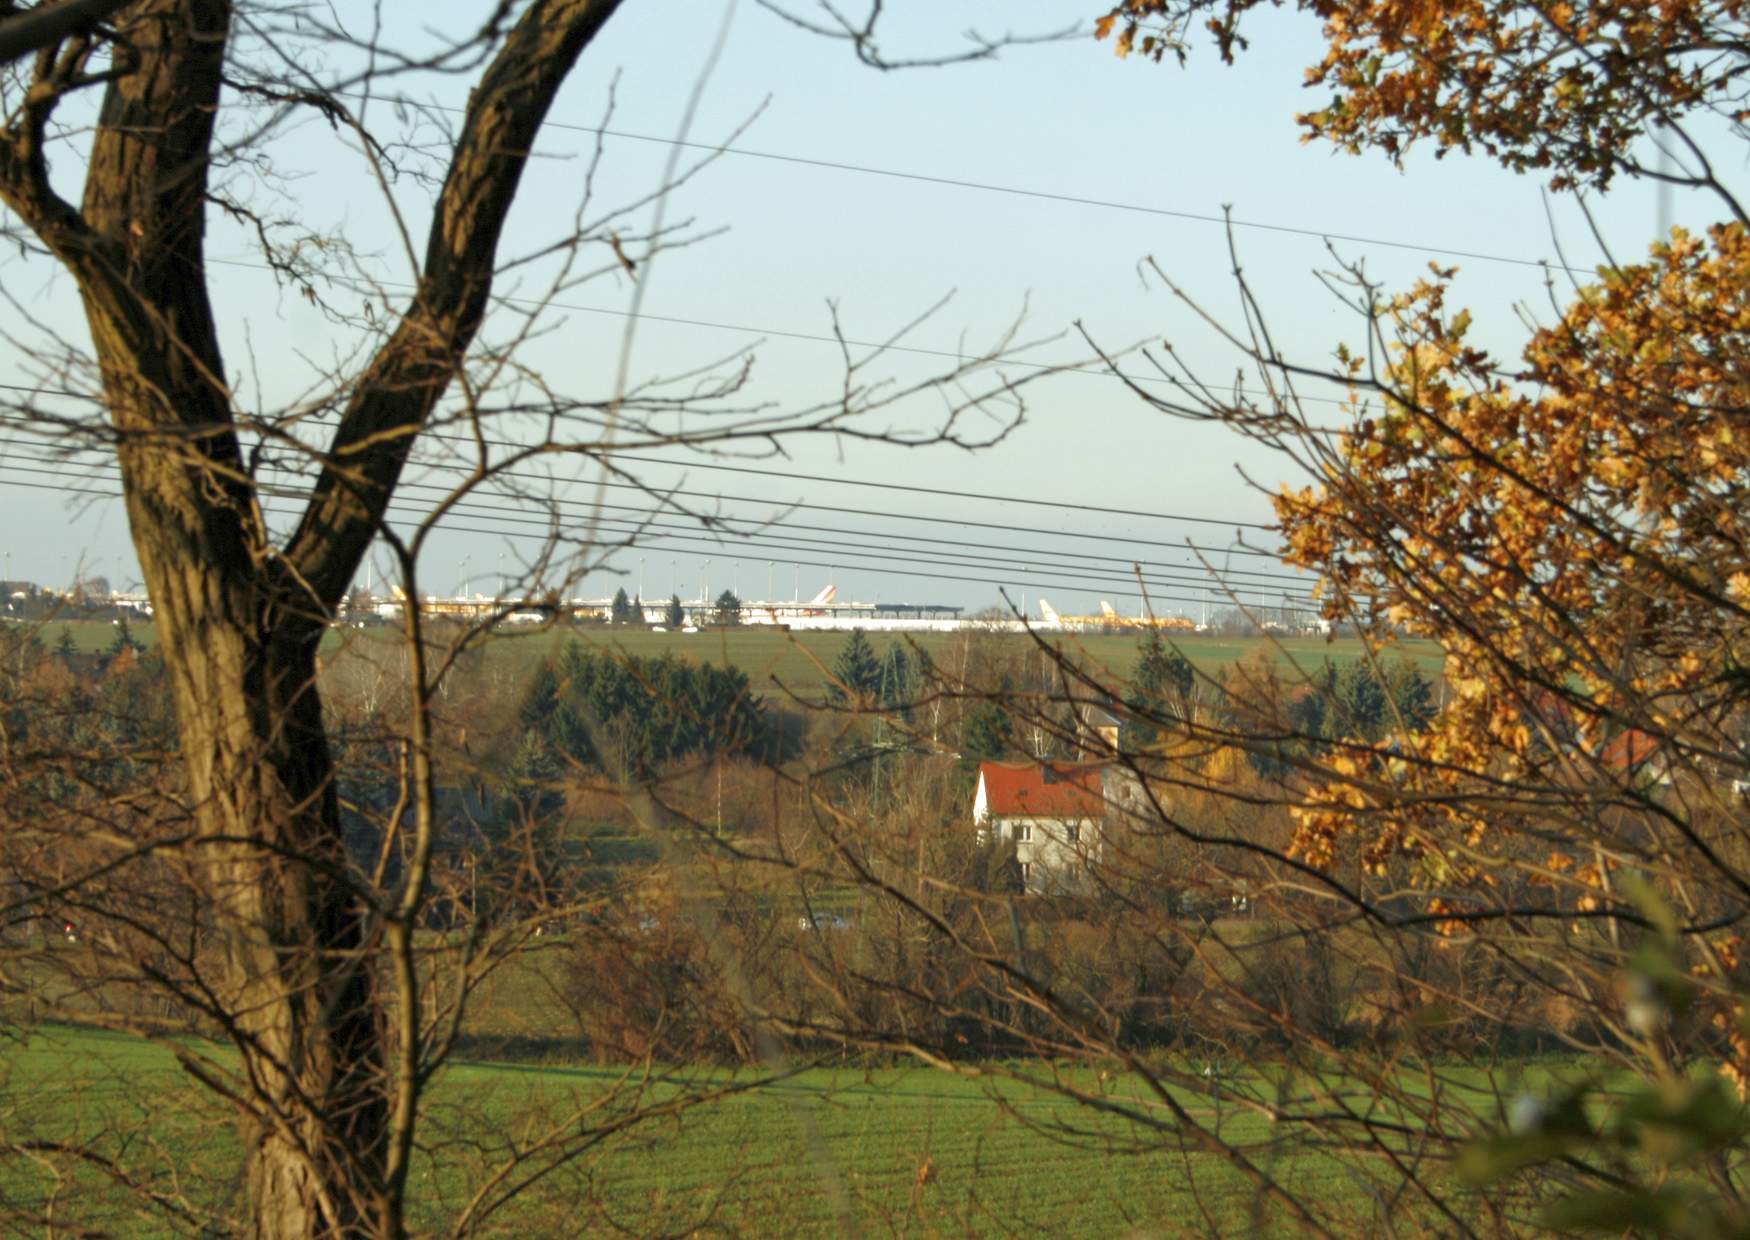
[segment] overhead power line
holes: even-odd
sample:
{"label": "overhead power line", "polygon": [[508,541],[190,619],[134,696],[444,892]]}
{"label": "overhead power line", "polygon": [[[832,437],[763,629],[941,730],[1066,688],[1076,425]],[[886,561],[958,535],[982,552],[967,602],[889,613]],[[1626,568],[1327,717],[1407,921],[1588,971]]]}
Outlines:
{"label": "overhead power line", "polygon": [[[1319,239],[1339,241],[1525,267],[1589,273],[1557,262],[1330,231],[1122,201],[847,162],[746,147],[717,144],[548,120],[544,128],[593,134],[618,139],[679,147],[710,153],[1043,201]],[[371,96],[361,92],[341,92],[342,96],[462,115],[465,110],[455,106]]]}
{"label": "overhead power line", "polygon": [[[1027,561],[992,553],[1010,549],[970,549],[959,552],[892,547],[867,541],[854,543],[797,536],[782,525],[767,533],[734,535],[735,542],[689,529],[622,518],[608,518],[595,523],[604,533],[624,531],[624,546],[673,549],[677,543],[689,545],[686,553],[790,560],[794,554],[829,554],[840,558],[988,572],[1008,572],[1017,583],[1039,573],[1053,573],[1085,582],[1079,589],[1110,588],[1137,583],[1137,574],[1124,569],[1071,562],[1059,558]],[[1280,582],[1232,581],[1224,574],[1187,575],[1144,564],[1140,567],[1142,584],[1170,588],[1205,588],[1214,583],[1240,591],[1286,593],[1288,588]],[[527,511],[465,501],[453,510],[464,518],[551,529],[551,521],[525,515]],[[1305,595],[1311,581],[1295,582],[1295,595]],[[417,505],[395,500],[390,507],[406,509]],[[706,553],[691,548],[699,543],[712,550]],[[455,528],[452,521],[444,520],[443,529]]]}
{"label": "overhead power line", "polygon": [[[918,494],[951,495],[957,498],[1122,516],[1207,524],[1270,531],[1275,527],[1266,524],[1172,513],[1163,513],[1009,495],[999,495],[869,480],[838,479],[828,476],[716,464],[701,467],[772,477],[847,485]],[[619,452],[605,454],[643,463],[674,466],[675,463]]]}
{"label": "overhead power line", "polygon": [[[1087,585],[1053,580],[1030,579],[1024,582],[1014,577],[985,577],[911,569],[899,570],[864,567],[863,571],[973,585],[987,585],[1010,589],[1025,584],[1034,589],[1060,589],[1088,593]],[[1150,591],[1147,596],[1151,603],[1180,603],[1192,606],[1201,606],[1214,600],[1206,596],[1191,596]],[[838,557],[828,560],[812,560],[786,557],[783,562],[814,568],[842,569],[855,557]],[[1318,616],[1317,607],[1285,605],[1281,603],[1254,604],[1246,599],[1247,606],[1258,605],[1272,611],[1283,611],[1299,615]],[[499,530],[458,525],[449,528],[457,532],[479,534],[502,538],[518,537]],[[1145,596],[1135,588],[1113,589],[1102,591],[1115,598],[1140,600]],[[410,529],[414,522],[389,522]],[[1238,597],[1259,591],[1234,591]]]}
{"label": "overhead power line", "polygon": [[[702,543],[711,553],[791,561],[796,553],[833,555],[836,559],[924,565],[977,572],[1006,572],[1016,581],[1029,580],[1038,573],[1054,573],[1079,580],[1078,589],[1114,589],[1137,583],[1139,571],[1143,586],[1203,589],[1214,583],[1238,591],[1289,593],[1282,581],[1241,580],[1227,570],[1196,573],[1170,565],[1135,565],[1125,568],[1091,564],[1076,551],[1059,551],[1017,560],[1002,553],[1027,550],[1003,546],[946,551],[933,548],[893,547],[864,540],[857,542],[810,538],[779,525],[770,532],[746,533],[710,534],[692,526],[678,526],[632,518],[598,518],[590,523],[612,539],[622,536],[625,547],[676,549],[676,543],[690,544],[679,549],[696,556],[705,555],[694,546]],[[530,515],[526,507],[509,508],[473,498],[456,503],[442,527],[456,529],[455,516],[553,531],[552,518]],[[103,465],[77,472],[65,466],[42,468],[0,462],[0,472],[86,481],[116,482],[116,475]],[[299,491],[269,486],[262,491],[275,499],[297,499]],[[1311,583],[1305,579],[1293,581],[1295,595],[1303,595]],[[410,482],[411,487],[445,493],[445,488]],[[396,500],[390,506],[402,509],[419,507],[409,501]]]}
{"label": "overhead power line", "polygon": [[[823,344],[956,361],[962,363],[980,360],[979,354],[899,344],[891,341],[871,341],[827,334],[634,311],[538,298],[523,298],[494,293],[495,301],[526,308],[563,310],[673,325],[694,327]],[[1166,384],[1184,389],[1192,386],[1167,376],[1142,374],[1099,367],[1065,365],[1010,356],[984,358],[989,363],[1084,376],[1121,379],[1136,385]],[[275,272],[271,264],[238,259],[207,258],[205,263],[258,271]],[[1296,392],[1289,403],[1349,406],[1348,398],[1303,395]],[[373,282],[384,287],[410,290],[416,287],[414,282],[384,278]],[[1331,434],[1339,432],[1309,427],[1306,433]],[[1240,396],[1247,398],[1268,396],[1241,390]],[[331,282],[340,282],[330,275]]]}
{"label": "overhead power line", "polygon": [[[1187,542],[1132,538],[1124,535],[1015,525],[883,510],[858,509],[666,488],[632,482],[605,482],[607,488],[634,490],[660,502],[671,496],[764,504],[787,510],[829,511],[946,526],[995,530],[1101,544],[1118,543],[1170,551],[1180,555],[1235,555],[1279,559],[1273,553],[1240,546],[1214,548]],[[718,528],[726,538],[747,538],[753,531],[733,529],[736,524],[807,533],[843,534],[862,539],[873,537],[946,546],[963,546],[967,540],[940,538],[888,530],[874,531],[718,513],[697,515],[668,502],[666,512],[695,522],[687,530]],[[1200,560],[1194,564],[1169,564],[1142,554],[1122,555],[1003,545],[994,549],[1033,554],[1041,558],[1067,555],[1128,565],[1140,560],[1168,569],[1205,568]],[[651,507],[544,496],[539,503],[566,508],[651,514]],[[1298,573],[1223,568],[1222,576],[1274,579],[1304,584],[1306,579]],[[96,462],[70,462],[63,456],[13,449],[10,455],[41,464],[107,466]],[[506,471],[498,477],[508,481],[554,482],[544,475]],[[403,481],[397,489],[420,489],[448,495],[452,489],[435,484]],[[421,461],[420,468],[462,473],[469,468],[455,463]],[[961,493],[937,489],[931,493],[960,497]],[[660,462],[685,469],[684,462]],[[482,490],[475,494],[489,496],[494,493]]]}
{"label": "overhead power line", "polygon": [[[863,570],[890,575],[955,582],[966,585],[989,585],[1012,589],[1022,583],[1012,577],[981,577],[960,573],[933,572],[919,569],[897,570],[875,568]],[[4,485],[103,498],[120,498],[118,491],[6,480]],[[1191,596],[1150,591],[1147,596],[1151,603],[1180,603],[1191,606],[1201,606],[1211,601],[1207,596]],[[455,525],[446,527],[454,532],[478,534],[502,539],[531,538],[535,535],[517,534],[500,529]],[[845,567],[855,557],[836,557],[830,560],[786,558],[785,562],[808,567],[836,569]],[[1024,583],[1035,589],[1057,589],[1086,591],[1086,585],[1033,578]],[[1317,609],[1271,602],[1256,604],[1273,611],[1304,615],[1318,615]],[[1104,591],[1115,598],[1142,600],[1143,596],[1139,590],[1126,588]],[[416,522],[393,521],[388,523],[404,528],[412,528]],[[291,513],[291,509],[270,507],[270,511]]]}
{"label": "overhead power line", "polygon": [[[801,544],[762,536],[745,537],[729,554],[840,568],[855,566],[881,574],[958,581],[965,583],[1055,588],[1141,598],[1135,575],[1109,570],[1090,572],[1079,566],[1048,562],[1035,566],[969,552],[954,558],[941,553],[913,555],[876,545],[804,540]],[[1233,582],[1212,571],[1205,577],[1170,576],[1144,570],[1141,585],[1154,598],[1204,603],[1208,598],[1187,599],[1161,591],[1218,588],[1237,595],[1275,596],[1288,606],[1291,595],[1285,588],[1254,582]],[[491,528],[445,520],[446,531],[485,534],[510,539],[523,539],[546,536],[504,526],[529,527],[550,532],[551,521],[488,505],[463,503],[453,511],[467,520],[497,522]],[[638,537],[646,523],[614,518],[609,524],[629,527],[625,546],[649,550],[679,550],[694,557],[702,554],[689,544],[703,543],[721,549],[721,539],[662,531],[650,537]],[[62,481],[59,485],[4,479],[6,485],[61,491],[72,494],[113,497],[119,492],[65,486],[66,480],[112,482],[115,475],[99,472],[82,473],[0,464],[0,472],[54,476]],[[824,545],[832,556],[826,562],[799,558],[797,553],[819,556]],[[396,500],[390,508],[403,509],[416,505]],[[1304,588],[1294,593],[1294,601],[1307,601]],[[1056,574],[1055,580],[1043,580],[1041,574]],[[414,522],[393,521],[403,527]],[[995,572],[1003,576],[978,576]]]}
{"label": "overhead power line", "polygon": [[[738,516],[712,515],[710,525],[697,520],[686,526],[667,525],[649,520],[651,509],[647,506],[601,503],[590,500],[566,500],[544,497],[537,501],[543,505],[583,509],[593,514],[598,510],[646,514],[635,523],[665,529],[684,529],[691,532],[715,529],[722,531],[719,541],[748,538],[774,531],[781,534],[841,534],[864,540],[875,538],[948,547],[965,547],[967,539],[951,539],[883,530],[876,531],[784,521],[772,522]],[[1082,560],[1103,561],[1128,567],[1140,561],[1155,570],[1208,571],[1202,564],[1171,563],[1135,555],[1119,556],[1093,552],[987,543],[988,550],[1029,554],[1040,560],[1069,556]],[[1223,567],[1220,576],[1293,583],[1304,587],[1308,580],[1303,574]],[[1113,540],[1102,534],[1054,530],[1055,535],[1075,541],[1105,543]],[[403,483],[401,487],[427,490],[447,494],[451,489],[434,484]],[[964,524],[945,518],[918,518],[949,525]],[[734,524],[751,525],[755,529],[735,529]],[[1183,548],[1173,544],[1159,544],[1182,552]],[[631,518],[609,518],[626,523]]]}
{"label": "overhead power line", "polygon": [[[684,471],[709,470],[841,485],[900,490],[952,499],[1051,507],[1104,515],[1148,518],[1271,532],[1275,528],[1266,524],[1183,514],[1164,513],[937,488],[761,469],[700,460],[674,461],[633,456],[628,452],[596,453]],[[645,494],[769,505],[787,509],[799,509],[1053,536],[1080,536],[1063,530],[975,520],[773,499],[768,496],[731,495],[715,492],[664,488],[628,482],[590,483],[610,488],[635,490]],[[1186,541],[1176,542],[1103,533],[1086,535],[1114,542],[1194,552],[1232,554],[1278,559],[1271,552],[1242,547],[1212,548]],[[425,468],[465,473],[469,467],[447,462],[423,460],[416,463]],[[474,437],[423,431],[422,438],[473,444]],[[513,480],[552,482],[548,476],[508,470],[501,476]],[[487,440],[493,446],[522,447],[509,440]],[[20,389],[62,395],[57,389]]]}

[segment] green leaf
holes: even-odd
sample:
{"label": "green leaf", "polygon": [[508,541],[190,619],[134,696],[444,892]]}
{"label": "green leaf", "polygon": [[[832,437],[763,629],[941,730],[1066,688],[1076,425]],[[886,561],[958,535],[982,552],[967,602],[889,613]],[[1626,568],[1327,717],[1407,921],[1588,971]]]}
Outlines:
{"label": "green leaf", "polygon": [[1582,1192],[1550,1204],[1542,1213],[1543,1223],[1555,1230],[1599,1231],[1618,1236],[1626,1232],[1642,1232],[1653,1235],[1669,1235],[1688,1231],[1692,1210],[1689,1194],[1670,1188],[1655,1189],[1599,1189]]}
{"label": "green leaf", "polygon": [[1509,1134],[1472,1141],[1460,1151],[1456,1165],[1460,1177],[1473,1186],[1484,1187],[1526,1168],[1546,1162],[1559,1156],[1576,1143],[1573,1139],[1554,1133],[1539,1132],[1527,1134]]}
{"label": "green leaf", "polygon": [[1663,896],[1638,873],[1627,871],[1618,876],[1617,885],[1630,901],[1658,930],[1667,943],[1673,944],[1677,941],[1679,924],[1677,916]]}
{"label": "green leaf", "polygon": [[1484,1186],[1526,1168],[1551,1160],[1586,1144],[1594,1138],[1594,1130],[1584,1111],[1585,1086],[1579,1086],[1551,1100],[1535,1125],[1527,1130],[1498,1133],[1472,1141],[1460,1150],[1456,1166],[1460,1176],[1472,1185]]}
{"label": "green leaf", "polygon": [[1678,1081],[1638,1092],[1625,1099],[1617,1110],[1617,1131],[1626,1140],[1636,1140],[1653,1160],[1668,1165],[1700,1152],[1736,1147],[1750,1131],[1750,1114],[1732,1091],[1718,1077],[1710,1076],[1701,1079]]}

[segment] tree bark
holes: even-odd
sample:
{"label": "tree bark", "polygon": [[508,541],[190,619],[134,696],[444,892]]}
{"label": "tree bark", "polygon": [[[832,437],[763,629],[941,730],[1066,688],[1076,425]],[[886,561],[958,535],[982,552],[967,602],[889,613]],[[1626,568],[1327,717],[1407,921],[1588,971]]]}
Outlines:
{"label": "tree bark", "polygon": [[[398,918],[410,932],[419,900],[366,891],[348,870],[316,678],[315,652],[374,536],[418,432],[462,365],[488,303],[498,239],[535,137],[560,84],[619,0],[533,0],[508,31],[472,94],[433,221],[421,280],[398,326],[356,382],[303,520],[283,551],[271,544],[239,446],[203,261],[204,207],[232,16],[230,0],[137,0],[115,19],[131,50],[108,85],[79,209],[55,195],[43,155],[44,129],[58,94],[55,54],[38,57],[34,96],[0,145],[0,195],[77,279],[101,373],[136,551],[155,609],[200,836],[199,868],[229,973],[222,1002],[248,1087],[237,1097],[253,1236],[400,1234],[405,1164],[389,1174],[391,1082],[372,949],[375,927]],[[397,1116],[414,1116],[417,1097],[398,1099]]]}

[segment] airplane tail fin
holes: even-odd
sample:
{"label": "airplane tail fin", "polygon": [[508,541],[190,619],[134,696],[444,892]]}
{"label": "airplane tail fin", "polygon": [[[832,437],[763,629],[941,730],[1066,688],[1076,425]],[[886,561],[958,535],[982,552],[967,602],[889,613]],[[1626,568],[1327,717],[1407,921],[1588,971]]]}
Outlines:
{"label": "airplane tail fin", "polygon": [[1110,602],[1103,599],[1100,602],[1100,608],[1102,616],[1108,619],[1113,620],[1119,619],[1118,614]]}
{"label": "airplane tail fin", "polygon": [[836,585],[829,584],[809,602],[809,606],[823,606],[831,603],[836,595],[837,591]]}
{"label": "airplane tail fin", "polygon": [[1046,625],[1053,627],[1062,627],[1061,617],[1050,603],[1042,597],[1038,601],[1041,615]]}

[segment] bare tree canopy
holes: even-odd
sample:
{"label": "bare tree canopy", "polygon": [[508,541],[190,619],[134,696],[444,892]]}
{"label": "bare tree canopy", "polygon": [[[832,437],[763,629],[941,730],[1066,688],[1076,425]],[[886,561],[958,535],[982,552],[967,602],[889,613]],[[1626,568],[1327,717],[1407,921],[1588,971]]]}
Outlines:
{"label": "bare tree canopy", "polygon": [[[187,820],[84,834],[136,859],[169,850],[183,860],[223,967],[204,954],[157,980],[231,1043],[238,1065],[184,1055],[189,1073],[233,1102],[241,1119],[249,1229],[258,1235],[401,1234],[420,1095],[449,1041],[423,1000],[414,939],[429,917],[436,831],[430,697],[459,652],[432,653],[415,604],[406,620],[408,703],[386,768],[398,796],[382,807],[376,859],[349,854],[318,675],[318,649],[374,541],[389,548],[405,598],[419,599],[418,555],[444,514],[474,488],[499,487],[551,519],[549,543],[526,567],[529,591],[554,591],[622,544],[529,483],[529,466],[560,455],[599,460],[605,475],[634,480],[605,454],[625,447],[744,442],[763,452],[788,432],[888,439],[861,416],[918,391],[950,394],[945,422],[908,442],[976,442],[1013,425],[1012,390],[983,357],[938,378],[897,388],[857,378],[870,359],[853,360],[842,392],[795,415],[737,400],[748,358],[675,380],[679,395],[608,374],[591,400],[563,395],[516,365],[516,348],[537,332],[538,310],[512,313],[507,330],[484,341],[507,222],[544,120],[574,67],[619,6],[616,0],[544,0],[483,4],[463,33],[396,48],[361,14],[203,0],[139,0],[123,6],[65,3],[0,20],[0,47],[43,39],[33,64],[6,79],[0,199],[27,236],[75,280],[91,346],[46,346],[36,363],[61,378],[96,376],[100,420],[26,405],[16,422],[115,455],[137,556],[155,611],[182,769],[172,792]],[[334,369],[287,407],[258,407],[242,397],[215,312],[207,221],[218,210],[256,232],[266,264],[353,335]],[[378,183],[416,274],[405,292],[309,254],[345,253],[344,239],[278,244],[285,223],[253,208],[249,189],[272,178],[262,151],[303,115],[315,115]],[[553,278],[547,297],[603,271],[636,277],[676,237],[660,224],[643,234],[613,208],[591,218],[586,180],[576,230],[534,251]],[[421,128],[439,116],[378,105],[386,131],[360,118],[371,94],[417,72],[468,78],[468,106],[435,144]],[[422,441],[464,468],[408,532],[391,529],[388,510]],[[399,196],[429,189],[429,218],[420,241]],[[960,412],[990,407],[996,418],[970,438],[957,428]],[[288,499],[298,506],[290,527],[276,527],[270,512]],[[612,253],[607,265],[578,270],[581,253]],[[646,206],[694,171],[674,168]],[[449,439],[421,441],[441,421]]]}
{"label": "bare tree canopy", "polygon": [[51,0],[22,12],[15,11],[0,22],[0,63],[9,62],[54,44],[71,35],[78,29],[104,20],[123,7],[127,0]]}
{"label": "bare tree canopy", "polygon": [[[1336,95],[1302,124],[1345,150],[1473,149],[1572,189],[1648,173],[1709,191],[1725,219],[1559,293],[1512,358],[1477,348],[1444,269],[1399,292],[1340,259],[1325,279],[1360,333],[1322,364],[1287,357],[1244,275],[1232,343],[1251,372],[1244,386],[1206,382],[1168,340],[1113,374],[1162,417],[1219,423],[1277,453],[1280,554],[1319,580],[1323,620],[1356,636],[1321,648],[1233,597],[1202,637],[1146,613],[1108,633],[1011,625],[1007,613],[916,639],[858,632],[825,646],[775,634],[800,676],[731,665],[756,616],[725,590],[707,657],[657,643],[624,590],[595,641],[564,589],[640,536],[610,534],[575,471],[637,489],[629,448],[772,454],[794,436],[975,449],[1008,436],[1023,409],[1005,334],[930,378],[898,383],[840,337],[844,381],[817,403],[777,410],[747,394],[748,355],[648,381],[631,375],[629,335],[599,377],[543,374],[529,352],[559,294],[593,277],[642,285],[659,256],[701,238],[659,206],[711,160],[672,163],[636,208],[594,202],[597,145],[569,227],[524,243],[511,216],[554,101],[618,6],[579,0],[486,3],[460,34],[397,42],[319,6],[139,0],[62,33],[1,79],[0,189],[12,240],[77,284],[89,343],[32,322],[30,367],[87,399],[18,402],[7,424],[115,463],[158,622],[151,653],[120,625],[102,653],[0,630],[0,1004],[144,1036],[240,1126],[233,1186],[138,1179],[112,1147],[0,1130],[0,1155],[103,1176],[166,1229],[293,1236],[407,1234],[416,1164],[446,1169],[443,1225],[460,1234],[506,1227],[519,1194],[553,1188],[562,1225],[685,1233],[714,1226],[730,1173],[680,1216],[617,1213],[578,1164],[616,1136],[832,1061],[871,1074],[898,1060],[975,1081],[988,1111],[1071,1153],[1186,1185],[1180,1213],[1152,1215],[1118,1192],[1123,1225],[1312,1233],[1744,1235],[1750,1083],[1750,414],[1750,219],[1686,128],[1711,115],[1742,141],[1743,20],[1738,4],[1307,3],[1327,41],[1312,77]],[[468,1098],[468,1129],[431,1124],[427,1094],[469,1035],[471,1004],[509,974],[602,1069],[595,1084],[507,1116]],[[253,238],[276,280],[320,306],[344,344],[293,397],[249,395],[206,246],[221,215]],[[307,117],[377,183],[412,277],[394,285],[343,243],[261,209],[275,142]],[[480,493],[545,526],[517,580],[459,620],[423,604],[421,552]],[[1122,53],[1174,59],[1200,26],[1238,62],[1260,0],[1127,0],[1089,12]],[[879,70],[991,57],[1014,39],[974,36],[957,56],[895,55],[878,40],[885,5],[763,5]],[[376,640],[335,638],[371,548],[391,561],[401,617]],[[885,1226],[984,1228],[994,1217],[976,1174],[961,1213],[923,1212],[940,1168],[920,1155]],[[509,619],[571,636],[515,663],[484,640]],[[465,109],[424,108],[390,87],[431,74],[469,82]],[[826,1167],[822,1230],[855,1231],[860,1203]],[[643,499],[721,535],[717,517],[652,486]],[[53,1200],[8,1215],[39,1229],[68,1226]],[[933,403],[921,430],[886,415],[917,395]],[[1670,174],[1641,162],[1648,136],[1674,148]],[[1341,423],[1307,398],[1313,384],[1341,394]],[[1143,275],[1192,302],[1161,264]]]}

